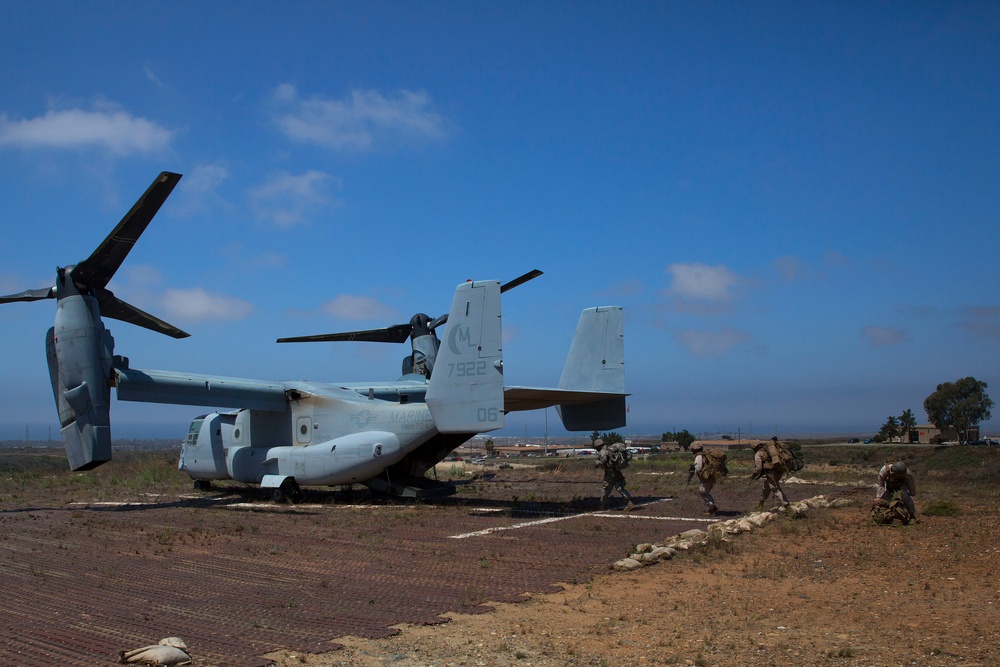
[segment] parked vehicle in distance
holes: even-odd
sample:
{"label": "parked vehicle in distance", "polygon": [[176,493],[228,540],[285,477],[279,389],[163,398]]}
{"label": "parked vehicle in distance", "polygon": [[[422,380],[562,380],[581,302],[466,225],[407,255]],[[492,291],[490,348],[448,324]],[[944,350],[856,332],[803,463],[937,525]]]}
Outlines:
{"label": "parked vehicle in distance", "polygon": [[860,442],[859,438],[851,438],[847,441],[848,443],[849,444],[856,444]]}

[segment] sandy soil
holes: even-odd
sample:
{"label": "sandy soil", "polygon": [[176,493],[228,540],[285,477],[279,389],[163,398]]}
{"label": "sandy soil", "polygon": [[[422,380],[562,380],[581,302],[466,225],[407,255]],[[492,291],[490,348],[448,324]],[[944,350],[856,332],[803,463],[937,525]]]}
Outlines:
{"label": "sandy soil", "polygon": [[958,516],[924,516],[918,525],[883,527],[870,523],[865,506],[814,510],[802,518],[782,518],[757,531],[628,573],[610,572],[584,584],[566,585],[561,593],[536,596],[527,602],[497,605],[494,612],[478,615],[450,615],[450,623],[436,626],[403,626],[398,636],[380,640],[338,638],[345,648],[323,655],[274,654],[278,665],[439,666],[522,665],[686,665],[736,667],[773,665],[796,666],[990,666],[1000,664],[998,617],[1000,585],[995,578],[1000,561],[1000,511],[954,501]]}

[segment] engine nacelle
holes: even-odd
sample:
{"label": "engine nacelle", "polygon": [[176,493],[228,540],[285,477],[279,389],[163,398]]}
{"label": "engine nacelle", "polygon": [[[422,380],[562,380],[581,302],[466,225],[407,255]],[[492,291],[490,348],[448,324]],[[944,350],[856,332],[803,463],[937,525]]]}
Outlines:
{"label": "engine nacelle", "polygon": [[96,299],[78,294],[72,286],[63,284],[61,290],[70,294],[60,297],[57,307],[55,326],[48,331],[46,339],[46,351],[54,397],[59,413],[61,432],[71,470],[89,470],[111,460],[110,403],[110,378],[114,340],[101,321]]}
{"label": "engine nacelle", "polygon": [[379,474],[388,466],[398,462],[403,456],[398,438],[394,433],[373,431],[352,434],[315,445],[271,448],[267,453],[267,459],[262,467],[263,475],[258,482],[267,487],[277,487],[290,476],[300,485],[335,485],[359,483]]}

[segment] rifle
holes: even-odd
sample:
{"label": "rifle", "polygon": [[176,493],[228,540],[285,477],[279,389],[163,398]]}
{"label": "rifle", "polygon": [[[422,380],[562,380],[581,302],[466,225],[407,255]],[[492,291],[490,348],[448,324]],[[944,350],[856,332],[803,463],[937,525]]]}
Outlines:
{"label": "rifle", "polygon": [[695,474],[695,465],[692,463],[689,468],[689,472],[686,484],[686,488],[689,485]]}

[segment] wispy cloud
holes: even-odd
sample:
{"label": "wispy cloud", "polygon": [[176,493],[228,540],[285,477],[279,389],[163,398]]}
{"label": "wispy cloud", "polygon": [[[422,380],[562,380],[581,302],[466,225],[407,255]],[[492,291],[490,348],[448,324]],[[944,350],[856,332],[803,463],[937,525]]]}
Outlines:
{"label": "wispy cloud", "polygon": [[675,340],[697,356],[704,357],[718,357],[723,355],[735,346],[748,342],[751,338],[744,332],[738,331],[730,327],[726,327],[719,331],[697,330],[683,330],[674,334]]}
{"label": "wispy cloud", "polygon": [[274,91],[272,102],[275,108],[274,121],[283,133],[293,140],[339,151],[366,151],[419,141],[441,141],[452,132],[452,124],[437,112],[429,95],[424,91],[401,90],[389,97],[372,90],[355,90],[340,99],[317,96],[302,98],[293,84],[282,84]]}
{"label": "wispy cloud", "polygon": [[222,162],[194,166],[184,177],[183,186],[175,196],[179,200],[175,206],[176,210],[183,215],[190,216],[229,207],[228,203],[219,192],[222,187],[230,178],[230,171],[228,165]]}
{"label": "wispy cloud", "polygon": [[254,310],[251,304],[241,299],[216,292],[210,292],[202,288],[193,288],[184,290],[174,289],[167,290],[159,300],[160,306],[164,311],[168,320],[172,318],[182,321],[190,322],[239,320],[248,316]]}
{"label": "wispy cloud", "polygon": [[303,222],[311,212],[336,205],[336,200],[330,193],[331,184],[336,181],[330,175],[317,171],[309,171],[299,175],[279,173],[249,193],[251,205],[258,218],[269,221],[283,229]]}
{"label": "wispy cloud", "polygon": [[395,310],[370,297],[345,294],[323,304],[322,310],[337,319],[358,320],[387,319],[393,317]]}
{"label": "wispy cloud", "polygon": [[789,282],[803,278],[805,274],[804,268],[800,260],[791,256],[781,256],[772,261],[772,265],[784,281]]}
{"label": "wispy cloud", "polygon": [[824,258],[825,263],[830,266],[848,266],[851,264],[851,260],[840,252],[835,250],[830,250],[825,253]]}
{"label": "wispy cloud", "polygon": [[681,311],[708,314],[719,312],[729,307],[734,299],[734,292],[743,282],[742,278],[722,265],[712,266],[699,263],[672,263],[665,268],[672,278],[667,294],[672,297],[676,308]]}
{"label": "wispy cloud", "polygon": [[904,330],[892,327],[870,326],[862,327],[861,334],[870,344],[880,347],[899,344],[906,340],[907,335]]}
{"label": "wispy cloud", "polygon": [[159,88],[167,88],[166,84],[158,77],[150,65],[146,64],[143,69],[147,79]]}
{"label": "wispy cloud", "polygon": [[186,322],[225,321],[243,319],[252,312],[253,306],[244,300],[198,287],[186,289],[161,289],[164,278],[161,272],[153,266],[142,264],[133,264],[120,269],[110,287],[120,297],[168,321]]}
{"label": "wispy cloud", "polygon": [[63,149],[102,148],[115,155],[121,156],[138,153],[154,153],[167,149],[174,133],[159,124],[144,118],[134,116],[109,103],[99,102],[90,110],[77,108],[60,110],[51,109],[43,116],[18,120],[9,118],[6,114],[0,114],[0,147]]}
{"label": "wispy cloud", "polygon": [[962,308],[963,319],[955,325],[961,329],[973,334],[1000,341],[1000,306],[976,306]]}

